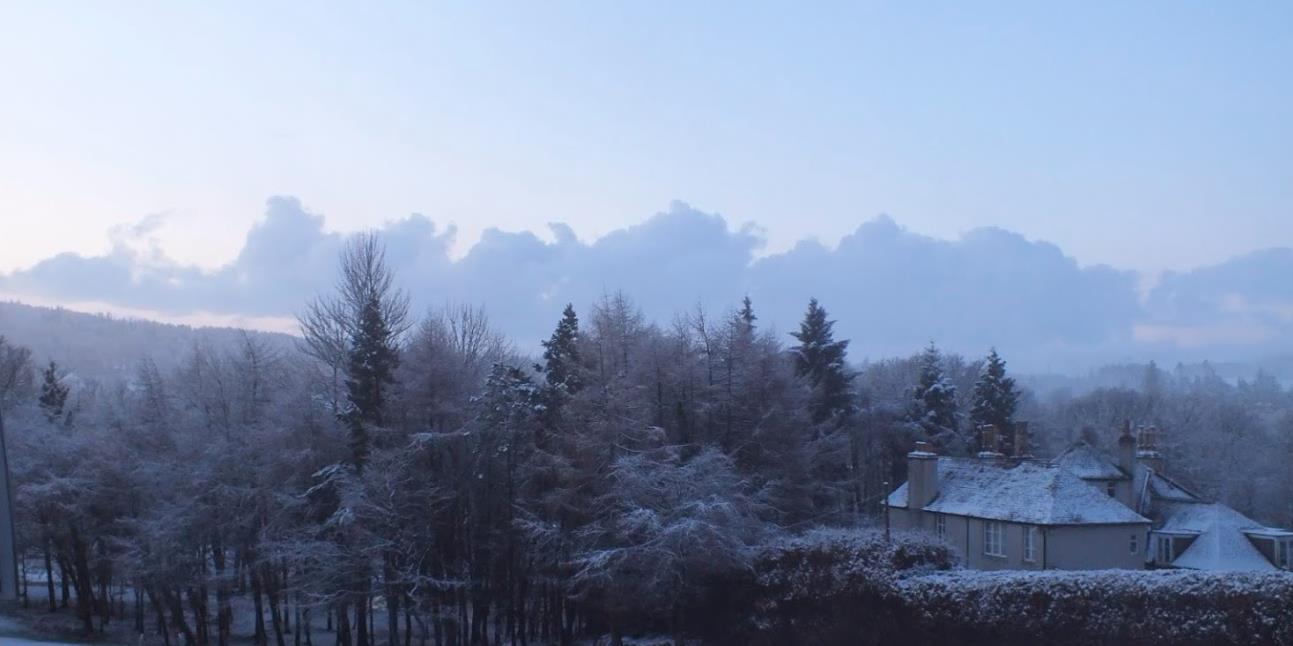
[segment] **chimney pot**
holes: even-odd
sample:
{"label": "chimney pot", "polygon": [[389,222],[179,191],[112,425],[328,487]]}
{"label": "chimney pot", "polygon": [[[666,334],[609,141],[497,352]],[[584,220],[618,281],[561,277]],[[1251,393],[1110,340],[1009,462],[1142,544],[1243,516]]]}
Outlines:
{"label": "chimney pot", "polygon": [[1014,426],[1014,456],[1020,458],[1031,457],[1031,448],[1029,444],[1029,423],[1026,421],[1017,421]]}

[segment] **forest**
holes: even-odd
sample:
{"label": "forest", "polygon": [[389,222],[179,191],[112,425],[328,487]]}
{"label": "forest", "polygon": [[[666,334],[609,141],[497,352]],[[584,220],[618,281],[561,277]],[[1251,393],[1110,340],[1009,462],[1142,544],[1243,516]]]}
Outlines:
{"label": "forest", "polygon": [[[976,452],[979,428],[1027,422],[1033,454],[1053,455],[1078,438],[1109,447],[1121,422],[1158,426],[1170,474],[1199,491],[1270,525],[1293,526],[1293,393],[1268,374],[1232,382],[1203,367],[1140,366],[1136,387],[1035,393],[992,347],[975,359],[942,352],[933,342],[908,357],[855,363],[848,354],[866,339],[836,339],[826,303],[810,300],[799,328],[782,335],[760,326],[757,304],[735,293],[730,311],[685,310],[666,323],[646,320],[627,293],[611,292],[594,303],[568,305],[534,357],[494,329],[485,310],[465,303],[414,314],[374,234],[352,237],[341,254],[336,290],[301,305],[299,342],[285,347],[251,333],[193,346],[164,362],[142,353],[126,379],[70,379],[60,364],[0,338],[0,420],[10,461],[27,606],[74,615],[85,634],[128,632],[147,643],[363,646],[574,643],[603,636],[615,644],[632,635],[745,643],[769,628],[759,614],[787,609],[762,600],[775,573],[796,571],[804,545],[864,545],[820,550],[826,568],[855,566],[873,554],[888,567],[954,568],[955,556],[918,537],[881,547],[882,497],[905,479],[905,455],[916,441],[929,441],[944,455]],[[859,622],[886,622],[879,603],[859,611]],[[884,574],[864,567],[851,575],[867,580]]]}

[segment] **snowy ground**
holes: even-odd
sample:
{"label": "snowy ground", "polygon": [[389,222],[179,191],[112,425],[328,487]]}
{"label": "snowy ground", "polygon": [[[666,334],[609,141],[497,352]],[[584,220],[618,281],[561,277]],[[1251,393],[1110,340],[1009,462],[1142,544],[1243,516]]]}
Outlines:
{"label": "snowy ground", "polygon": [[[30,636],[29,630],[11,617],[0,616],[0,645],[7,646],[85,646],[67,642],[44,640]],[[15,635],[28,635],[21,638]]]}

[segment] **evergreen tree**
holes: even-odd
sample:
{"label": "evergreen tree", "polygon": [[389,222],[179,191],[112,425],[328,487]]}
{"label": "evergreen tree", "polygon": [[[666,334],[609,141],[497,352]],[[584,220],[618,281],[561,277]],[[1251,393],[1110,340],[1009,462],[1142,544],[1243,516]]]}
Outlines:
{"label": "evergreen tree", "polygon": [[754,313],[751,298],[747,295],[743,297],[742,306],[738,314],[738,318],[744,324],[746,332],[752,332],[758,317]]}
{"label": "evergreen tree", "polygon": [[567,304],[557,327],[549,340],[542,342],[544,363],[542,369],[545,374],[547,384],[550,388],[563,390],[566,395],[574,394],[581,388],[582,382],[579,372],[580,359],[578,346],[580,338],[579,323],[575,310],[571,304]]}
{"label": "evergreen tree", "polygon": [[345,415],[351,431],[350,445],[357,466],[362,466],[370,450],[370,441],[365,424],[382,426],[387,387],[395,382],[394,375],[399,362],[398,350],[395,345],[393,336],[382,314],[380,304],[374,299],[363,308],[358,325],[351,338],[346,384],[350,408]]}
{"label": "evergreen tree", "polygon": [[[1008,455],[1014,453],[1013,417],[1018,405],[1019,395],[1014,379],[1006,375],[1006,363],[993,347],[985,361],[981,373],[974,387],[974,395],[970,419],[975,430],[984,425],[994,425],[998,430],[998,438],[1000,450]],[[985,450],[981,438],[976,438],[979,443],[979,450]]]}
{"label": "evergreen tree", "polygon": [[932,341],[921,356],[919,381],[913,391],[909,418],[920,427],[926,437],[941,449],[956,452],[964,450],[958,432],[956,401],[956,388],[943,372],[942,355]]}
{"label": "evergreen tree", "polygon": [[55,361],[51,361],[43,373],[43,380],[39,402],[40,408],[51,423],[62,416],[69,391],[68,387],[62,384],[57,372],[57,367]]}
{"label": "evergreen tree", "polygon": [[796,376],[807,379],[814,392],[811,408],[813,422],[820,422],[838,413],[848,410],[851,396],[850,387],[854,375],[849,372],[845,363],[848,340],[835,341],[833,335],[833,321],[828,320],[826,310],[820,306],[816,298],[812,298],[798,332],[790,333],[801,343],[791,348],[795,358]]}

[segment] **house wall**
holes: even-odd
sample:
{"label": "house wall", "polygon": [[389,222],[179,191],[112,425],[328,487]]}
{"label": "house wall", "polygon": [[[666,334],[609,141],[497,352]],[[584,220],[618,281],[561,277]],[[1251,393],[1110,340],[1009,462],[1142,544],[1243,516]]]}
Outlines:
{"label": "house wall", "polygon": [[[1120,525],[1038,526],[1036,560],[1031,562],[1024,560],[1024,534],[1028,524],[1003,522],[1005,533],[1004,557],[984,554],[984,519],[946,515],[946,539],[962,556],[967,568],[986,570],[1013,569],[1144,569],[1149,528],[1148,524]],[[927,512],[911,512],[906,509],[891,509],[891,523],[895,529],[912,529],[935,533],[937,514]],[[1130,553],[1130,536],[1137,535],[1137,553]]]}
{"label": "house wall", "polygon": [[[1145,565],[1149,528],[1147,524],[1063,526],[1047,528],[1047,568],[1072,570],[1117,568],[1122,569],[1143,569]],[[1130,550],[1131,535],[1137,535],[1137,551],[1133,554]]]}

